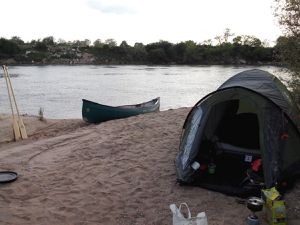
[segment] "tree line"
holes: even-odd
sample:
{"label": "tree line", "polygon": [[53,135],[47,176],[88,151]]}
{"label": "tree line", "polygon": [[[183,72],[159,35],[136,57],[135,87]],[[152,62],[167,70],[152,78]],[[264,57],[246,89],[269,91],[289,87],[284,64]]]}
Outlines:
{"label": "tree line", "polygon": [[[213,40],[207,40],[201,43],[197,43],[191,40],[181,42],[176,44],[163,40],[157,42],[144,45],[143,43],[136,43],[132,46],[123,40],[118,46],[114,39],[108,39],[103,41],[98,39],[92,43],[87,39],[82,41],[78,40],[70,42],[67,42],[61,39],[57,41],[51,36],[29,42],[25,42],[20,38],[15,36],[9,39],[0,38],[0,61],[11,59],[10,61],[17,64],[40,63],[50,64],[53,63],[70,63],[115,64],[167,64],[190,65],[217,64],[225,65],[242,64],[270,64],[279,63],[275,56],[277,50],[281,45],[282,39],[278,38],[277,43],[274,47],[270,47],[259,39],[250,35],[235,36],[231,34],[230,29],[226,29],[224,34],[216,36]],[[217,43],[213,44],[214,40]]]}

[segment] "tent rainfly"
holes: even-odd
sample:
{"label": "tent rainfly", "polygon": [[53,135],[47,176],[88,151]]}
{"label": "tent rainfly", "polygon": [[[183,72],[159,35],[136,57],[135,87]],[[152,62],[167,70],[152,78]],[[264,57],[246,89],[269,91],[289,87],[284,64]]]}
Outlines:
{"label": "tent rainfly", "polygon": [[184,123],[179,152],[176,158],[176,170],[179,183],[199,186],[231,195],[246,197],[252,195],[260,195],[261,188],[269,188],[275,186],[282,190],[285,185],[291,183],[296,176],[300,175],[300,112],[285,86],[273,75],[264,71],[255,69],[242,72],[230,78],[215,91],[202,98],[191,110]]}

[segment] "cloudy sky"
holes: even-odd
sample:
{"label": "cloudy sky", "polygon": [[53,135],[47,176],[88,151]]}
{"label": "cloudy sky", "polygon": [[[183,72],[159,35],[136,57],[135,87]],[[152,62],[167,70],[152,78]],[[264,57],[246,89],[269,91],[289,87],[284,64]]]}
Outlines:
{"label": "cloudy sky", "polygon": [[181,41],[192,40],[198,43],[208,39],[213,39],[224,32],[225,28],[230,28],[235,35],[253,35],[263,40],[275,41],[281,32],[273,15],[271,7],[273,0],[0,0],[1,6],[0,18],[1,22],[0,36],[7,38],[18,36],[27,41],[52,36],[57,40],[60,38],[68,41],[90,39],[92,42],[97,39],[105,40],[113,37],[119,44],[123,39],[132,45],[136,42],[149,43],[164,40],[176,43]]}

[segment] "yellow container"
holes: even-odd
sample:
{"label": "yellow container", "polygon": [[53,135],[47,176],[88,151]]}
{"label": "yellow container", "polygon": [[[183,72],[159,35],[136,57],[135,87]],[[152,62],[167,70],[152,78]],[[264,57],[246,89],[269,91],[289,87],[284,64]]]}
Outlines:
{"label": "yellow container", "polygon": [[263,198],[265,202],[264,207],[264,212],[266,220],[267,221],[269,225],[286,225],[286,210],[285,201],[280,199],[281,197],[279,193],[275,188],[270,188],[272,189],[268,189],[262,190],[263,194]]}

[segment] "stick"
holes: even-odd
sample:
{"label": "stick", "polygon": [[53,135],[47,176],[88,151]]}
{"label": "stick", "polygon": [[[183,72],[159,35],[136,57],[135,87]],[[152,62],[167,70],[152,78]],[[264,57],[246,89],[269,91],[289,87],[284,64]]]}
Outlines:
{"label": "stick", "polygon": [[12,115],[13,123],[13,127],[14,137],[15,141],[19,140],[21,137],[19,126],[15,118],[12,102],[10,91],[9,85],[8,83],[7,76],[5,68],[5,66],[1,66],[3,67],[4,75],[4,76],[6,83],[8,93],[10,104]]}
{"label": "stick", "polygon": [[20,130],[22,139],[26,139],[28,138],[24,123],[23,122],[22,117],[21,119],[20,115],[16,101],[15,95],[13,89],[10,78],[7,67],[5,66],[4,65],[6,72],[7,78],[9,82],[10,88],[13,98],[15,105],[15,106],[17,113],[18,119],[18,123]]}

